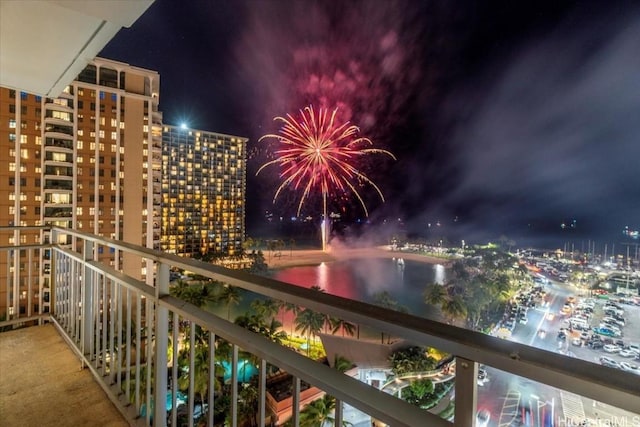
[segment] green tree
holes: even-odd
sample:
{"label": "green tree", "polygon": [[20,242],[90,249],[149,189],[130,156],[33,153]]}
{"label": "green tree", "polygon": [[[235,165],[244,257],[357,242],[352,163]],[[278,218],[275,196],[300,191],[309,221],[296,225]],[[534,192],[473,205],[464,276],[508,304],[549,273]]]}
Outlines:
{"label": "green tree", "polygon": [[178,280],[169,288],[170,295],[174,296],[198,307],[203,307],[208,301],[216,301],[215,289],[216,283],[214,282],[201,282],[190,284],[182,280]]}
{"label": "green tree", "polygon": [[313,401],[306,405],[300,413],[300,427],[315,427],[324,426],[326,422],[330,425],[335,425],[335,420],[333,416],[336,402],[335,398],[327,394],[326,394],[321,398]]}
{"label": "green tree", "polygon": [[307,356],[309,353],[311,335],[315,336],[322,330],[324,323],[324,315],[309,309],[304,309],[295,317],[295,329],[303,334],[307,335]]}
{"label": "green tree", "polygon": [[428,379],[419,381],[413,381],[410,385],[411,392],[420,400],[426,395],[434,391],[434,385],[432,381]]}
{"label": "green tree", "polygon": [[354,336],[357,326],[353,323],[349,322],[342,319],[336,318],[331,317],[330,320],[331,330],[333,334],[341,330],[343,338],[346,334],[350,336]]}
{"label": "green tree", "polygon": [[333,368],[342,373],[343,373],[352,368],[354,365],[351,361],[344,357],[336,354],[334,358]]}
{"label": "green tree", "polygon": [[444,315],[452,321],[457,319],[461,319],[466,318],[467,314],[467,309],[461,296],[458,295],[451,297],[442,304],[441,309]]}
{"label": "green tree", "polygon": [[274,317],[279,312],[281,305],[280,301],[272,299],[257,299],[251,302],[251,308],[258,314],[266,319],[270,319]]}
{"label": "green tree", "polygon": [[425,303],[431,305],[436,306],[440,306],[448,300],[449,296],[446,288],[442,285],[435,283],[430,283],[426,288],[423,295]]}
{"label": "green tree", "polygon": [[295,323],[295,319],[302,310],[301,307],[300,307],[295,304],[287,302],[283,302],[283,318],[282,322],[284,325],[284,316],[285,312],[290,312],[292,313],[294,317],[294,321],[291,322],[291,333],[293,336],[294,327]]}
{"label": "green tree", "polygon": [[237,305],[241,302],[242,298],[240,292],[236,287],[229,285],[224,285],[222,291],[219,295],[219,301],[223,302],[227,308],[227,320],[231,319],[230,318],[231,305]]}

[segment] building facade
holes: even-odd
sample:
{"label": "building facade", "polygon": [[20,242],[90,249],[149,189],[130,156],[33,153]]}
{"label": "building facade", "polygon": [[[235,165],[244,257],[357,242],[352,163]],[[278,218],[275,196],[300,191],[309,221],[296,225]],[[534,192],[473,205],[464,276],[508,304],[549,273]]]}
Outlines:
{"label": "building facade", "polygon": [[[56,225],[158,249],[160,242],[160,215],[162,116],[159,110],[159,76],[157,72],[131,66],[120,62],[96,58],[80,74],[56,99],[40,97],[13,89],[0,88],[0,225]],[[0,280],[9,282],[10,291],[0,297],[0,307],[6,307],[5,317],[48,310],[51,300],[49,285],[51,269],[49,255],[46,251],[38,260],[27,259],[19,252],[0,262]],[[101,247],[95,247],[93,256],[107,261],[116,268],[140,278],[146,278],[146,261],[112,252],[104,254]],[[48,242],[51,237],[35,229],[32,233],[20,232],[0,245],[14,244],[19,235],[20,243]],[[58,237],[73,248],[75,243],[65,236]]]}
{"label": "building facade", "polygon": [[162,160],[161,251],[191,257],[211,255],[235,255],[241,252],[245,234],[246,152],[247,138],[181,127],[164,125],[162,135]]}

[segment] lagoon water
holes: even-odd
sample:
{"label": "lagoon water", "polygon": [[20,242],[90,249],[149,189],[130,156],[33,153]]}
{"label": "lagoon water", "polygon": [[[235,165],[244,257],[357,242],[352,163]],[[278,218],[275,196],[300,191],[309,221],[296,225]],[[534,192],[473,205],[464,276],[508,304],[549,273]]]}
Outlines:
{"label": "lagoon water", "polygon": [[283,268],[274,272],[273,277],[278,280],[304,287],[319,286],[328,293],[347,298],[370,303],[374,303],[374,294],[386,291],[396,301],[407,308],[411,314],[424,317],[437,318],[437,311],[423,302],[423,292],[429,283],[443,283],[446,279],[446,271],[444,266],[437,264],[430,264],[413,261],[404,261],[400,262],[396,259],[372,258],[374,259],[354,259],[328,263],[312,266],[299,266]]}

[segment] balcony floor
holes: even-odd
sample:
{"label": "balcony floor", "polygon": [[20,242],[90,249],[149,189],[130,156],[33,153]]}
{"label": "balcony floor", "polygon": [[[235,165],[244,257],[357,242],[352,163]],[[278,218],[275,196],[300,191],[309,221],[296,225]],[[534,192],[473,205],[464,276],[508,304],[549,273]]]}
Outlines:
{"label": "balcony floor", "polygon": [[6,427],[21,426],[102,426],[117,427],[129,425],[104,392],[87,369],[81,369],[80,361],[51,324],[0,333],[0,414],[1,424]]}

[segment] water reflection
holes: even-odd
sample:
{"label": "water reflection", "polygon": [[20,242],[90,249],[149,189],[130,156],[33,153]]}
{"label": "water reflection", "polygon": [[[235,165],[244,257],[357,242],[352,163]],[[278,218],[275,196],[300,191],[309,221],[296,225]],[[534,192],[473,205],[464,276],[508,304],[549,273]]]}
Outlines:
{"label": "water reflection", "polygon": [[435,310],[423,303],[423,292],[428,283],[443,283],[446,279],[446,270],[444,266],[405,260],[403,265],[396,260],[390,259],[375,258],[373,259],[356,259],[322,264],[314,266],[301,266],[285,268],[275,272],[275,279],[301,286],[308,287],[316,285],[322,288],[328,293],[347,298],[368,302],[372,302],[376,293],[387,292],[400,304],[407,307],[413,315],[433,317]]}

